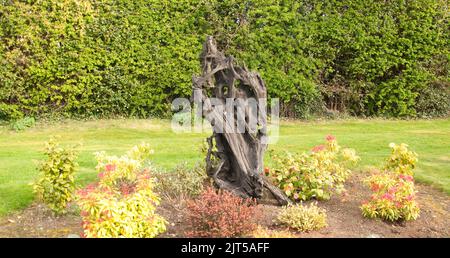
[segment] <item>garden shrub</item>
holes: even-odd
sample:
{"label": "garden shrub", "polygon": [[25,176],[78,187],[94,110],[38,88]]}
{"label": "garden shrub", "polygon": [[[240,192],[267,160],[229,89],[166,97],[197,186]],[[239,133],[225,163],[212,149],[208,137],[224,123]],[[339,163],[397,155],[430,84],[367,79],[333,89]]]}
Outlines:
{"label": "garden shrub", "polygon": [[391,149],[391,154],[385,163],[384,170],[392,170],[395,174],[413,175],[413,170],[418,160],[418,155],[414,152],[408,150],[408,145],[403,143],[397,146],[395,143],[390,143],[389,146]]}
{"label": "garden shrub", "polygon": [[172,198],[182,199],[196,197],[203,191],[204,185],[207,179],[207,175],[203,166],[197,164],[192,168],[188,168],[186,164],[182,164],[177,166],[171,171],[156,171],[151,173],[156,179],[157,183],[156,186],[156,190],[164,197],[168,199],[174,199]]}
{"label": "garden shrub", "polygon": [[154,237],[166,230],[166,220],[156,213],[156,207],[160,201],[158,195],[154,193],[154,181],[149,170],[142,167],[145,160],[152,151],[147,143],[132,148],[127,154],[120,157],[112,156],[106,156],[104,152],[96,153],[98,163],[97,167],[99,182],[88,185],[87,187],[78,191],[78,204],[80,208],[83,221],[84,237],[97,237],[101,238],[106,237]]}
{"label": "garden shrub", "polygon": [[187,235],[197,237],[237,237],[247,235],[254,231],[257,226],[256,222],[261,214],[255,200],[247,199],[243,199],[227,191],[217,191],[211,187],[207,187],[197,199],[188,201],[187,205],[186,222],[191,228]]}
{"label": "garden shrub", "polygon": [[421,90],[418,95],[416,101],[416,108],[418,115],[423,118],[438,117],[443,117],[448,115],[450,111],[450,79],[447,83],[439,84],[433,84]]}
{"label": "garden shrub", "polygon": [[283,207],[278,216],[277,220],[284,225],[288,226],[288,227],[299,231],[306,232],[323,228],[327,226],[326,218],[326,211],[323,209],[318,207],[315,203],[311,203],[309,206],[307,205],[298,204],[290,206]]}
{"label": "garden shrub", "polygon": [[34,126],[35,124],[35,119],[32,117],[24,117],[24,118],[13,121],[12,122],[10,126],[12,127],[10,128],[16,131],[22,131],[28,128],[30,128]]}
{"label": "garden shrub", "polygon": [[33,185],[33,189],[38,199],[42,201],[56,214],[62,214],[66,212],[66,209],[69,203],[73,198],[75,188],[74,175],[77,165],[76,161],[78,154],[74,147],[66,148],[62,147],[55,139],[51,139],[46,143],[45,150],[46,160],[41,162],[38,167],[41,175]]}
{"label": "garden shrub", "polygon": [[279,188],[283,190],[287,196],[296,201],[301,200],[307,200],[312,198],[319,199],[329,199],[334,191],[340,192],[344,191],[344,183],[351,173],[349,167],[357,162],[359,158],[353,149],[341,148],[334,136],[330,135],[326,137],[326,143],[314,147],[311,153],[305,153],[298,155],[288,153],[284,156],[274,155],[273,159],[276,163],[275,167],[271,169],[267,169],[266,174],[268,174]]}
{"label": "garden shrub", "polygon": [[390,145],[392,152],[386,163],[384,170],[376,172],[365,180],[365,184],[369,186],[372,192],[371,199],[363,203],[361,207],[363,216],[370,218],[380,218],[391,221],[404,220],[415,220],[419,215],[420,210],[415,199],[416,192],[414,184],[413,169],[417,160],[417,154],[408,150],[406,144],[397,145],[392,143]]}

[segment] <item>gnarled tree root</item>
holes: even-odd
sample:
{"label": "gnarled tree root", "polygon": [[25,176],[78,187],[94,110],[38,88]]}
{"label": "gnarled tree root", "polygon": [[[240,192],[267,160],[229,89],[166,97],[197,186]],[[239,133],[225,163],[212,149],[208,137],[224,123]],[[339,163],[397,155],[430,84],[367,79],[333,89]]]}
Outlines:
{"label": "gnarled tree root", "polygon": [[[256,198],[262,202],[284,205],[290,202],[283,192],[272,184],[263,174],[263,157],[266,147],[267,134],[265,106],[267,94],[264,82],[258,73],[249,71],[244,67],[235,66],[233,58],[225,56],[217,50],[216,43],[212,37],[207,37],[201,54],[202,76],[193,78],[193,93],[201,96],[203,117],[209,121],[214,128],[212,136],[207,139],[209,146],[206,159],[207,174],[211,177],[218,188],[227,190],[244,198]],[[228,105],[227,99],[244,105],[238,107],[232,106],[232,115],[227,113],[226,105]],[[257,108],[252,110],[248,105],[249,100],[255,100]],[[236,132],[239,121],[243,122],[244,132]],[[239,108],[245,119],[239,120],[239,116],[234,111]],[[256,121],[256,125],[249,122]],[[217,131],[219,127],[223,131]]]}

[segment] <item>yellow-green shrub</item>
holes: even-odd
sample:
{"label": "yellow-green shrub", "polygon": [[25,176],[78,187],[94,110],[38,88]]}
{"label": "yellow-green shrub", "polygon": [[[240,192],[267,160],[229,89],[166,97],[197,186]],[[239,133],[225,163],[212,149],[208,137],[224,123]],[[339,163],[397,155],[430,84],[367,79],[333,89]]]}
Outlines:
{"label": "yellow-green shrub", "polygon": [[389,158],[388,158],[384,167],[387,170],[391,170],[397,174],[413,175],[413,170],[418,160],[418,155],[414,152],[408,150],[408,145],[404,143],[397,145],[394,143],[390,143],[389,146],[391,149],[391,154]]}
{"label": "yellow-green shrub", "polygon": [[41,173],[41,175],[33,185],[33,189],[38,199],[42,201],[56,214],[62,214],[66,212],[67,205],[72,199],[75,188],[74,179],[74,175],[77,165],[76,161],[77,157],[77,151],[73,148],[64,148],[54,139],[50,139],[45,145],[45,154],[48,158],[39,164],[38,168]]}
{"label": "yellow-green shrub", "polygon": [[365,180],[365,184],[369,186],[373,192],[370,201],[365,201],[361,207],[363,216],[370,218],[374,218],[378,217],[389,221],[404,220],[415,220],[419,216],[420,210],[415,199],[416,191],[414,186],[413,169],[417,161],[417,154],[408,150],[406,144],[397,145],[392,143],[390,145],[392,151],[391,155],[387,160],[385,167],[384,165],[385,170],[379,171],[370,176]]}
{"label": "yellow-green shrub", "polygon": [[99,182],[90,185],[78,192],[78,203],[80,207],[83,220],[84,236],[89,237],[154,237],[166,230],[166,220],[156,213],[156,208],[160,200],[157,194],[154,193],[154,181],[150,176],[150,171],[143,168],[143,162],[152,151],[146,143],[135,147],[125,155],[120,157],[112,156],[106,156],[104,152],[97,153]]}
{"label": "yellow-green shrub", "polygon": [[344,190],[344,183],[351,173],[349,167],[357,162],[359,158],[353,149],[342,149],[338,144],[335,138],[330,135],[326,137],[326,144],[315,146],[311,153],[304,153],[299,155],[295,155],[288,153],[284,156],[274,156],[273,158],[276,163],[275,168],[266,170],[267,173],[280,188],[293,200],[307,200],[311,198],[322,199],[330,199],[333,190],[340,192]]}
{"label": "yellow-green shrub", "polygon": [[298,204],[291,206],[287,206],[283,207],[277,218],[279,222],[291,228],[299,231],[306,232],[323,228],[327,226],[326,217],[326,212],[324,209],[317,207],[316,203],[312,203],[308,206],[306,205]]}

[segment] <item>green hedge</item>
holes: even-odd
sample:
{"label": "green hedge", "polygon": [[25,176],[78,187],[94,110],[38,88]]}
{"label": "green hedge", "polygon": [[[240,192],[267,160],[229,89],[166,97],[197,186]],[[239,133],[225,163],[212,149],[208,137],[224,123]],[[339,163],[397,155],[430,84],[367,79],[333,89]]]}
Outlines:
{"label": "green hedge", "polygon": [[238,58],[247,66],[260,72],[267,83],[270,96],[282,98],[284,115],[303,117],[325,110],[337,110],[355,115],[410,116],[436,116],[448,113],[449,59],[447,3],[441,0],[344,1],[280,0],[230,0],[226,1],[192,0],[171,1],[167,0],[73,0],[9,1],[3,0],[0,7],[0,119],[8,120],[28,116],[60,115],[74,117],[105,117],[119,115],[140,117],[169,115],[171,99],[190,95],[192,74],[199,72],[198,56],[206,35],[214,35],[223,49]]}

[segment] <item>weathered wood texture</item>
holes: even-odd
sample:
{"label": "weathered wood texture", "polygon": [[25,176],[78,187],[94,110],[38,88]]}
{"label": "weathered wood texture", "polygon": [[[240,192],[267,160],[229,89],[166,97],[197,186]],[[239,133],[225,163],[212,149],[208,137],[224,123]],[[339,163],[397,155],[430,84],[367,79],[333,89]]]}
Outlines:
{"label": "weathered wood texture", "polygon": [[[214,181],[217,187],[228,190],[244,198],[252,197],[264,201],[274,200],[278,204],[284,205],[288,203],[289,199],[263,175],[263,157],[267,146],[263,138],[267,137],[266,104],[267,91],[264,82],[259,74],[248,70],[244,67],[237,66],[232,57],[226,57],[222,52],[218,51],[215,41],[212,37],[207,37],[200,56],[202,69],[202,75],[199,77],[193,76],[193,87],[194,95],[201,96],[203,104],[202,114],[204,118],[208,120],[214,128],[212,136],[207,139],[209,146],[206,159],[207,173]],[[233,110],[243,107],[245,119],[238,119],[236,111],[231,115],[226,112],[227,98],[245,104],[233,106]],[[241,101],[257,100],[257,110],[248,106],[248,102]],[[245,132],[235,132],[239,121],[243,122]],[[250,123],[251,119],[256,119],[257,123]],[[221,133],[217,128],[224,128]]]}

